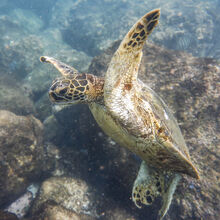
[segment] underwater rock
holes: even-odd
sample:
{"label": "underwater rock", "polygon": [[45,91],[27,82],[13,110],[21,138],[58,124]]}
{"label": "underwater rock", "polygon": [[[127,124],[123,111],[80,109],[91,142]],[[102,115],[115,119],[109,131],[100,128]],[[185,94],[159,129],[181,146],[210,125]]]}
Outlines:
{"label": "underwater rock", "polygon": [[217,2],[196,0],[174,1],[162,1],[158,0],[152,1],[137,1],[127,0],[119,1],[115,0],[109,1],[101,1],[97,0],[91,1],[87,0],[81,1],[67,0],[64,5],[62,0],[57,0],[52,9],[50,25],[59,28],[62,32],[64,41],[76,49],[84,52],[91,56],[97,55],[102,50],[107,48],[115,41],[123,37],[138,18],[151,9],[157,8],[161,8],[161,16],[160,25],[156,32],[152,33],[151,40],[155,43],[166,46],[168,48],[178,50],[184,50],[197,56],[210,56],[220,58],[219,53],[216,49],[216,45],[219,45],[219,31],[218,24],[220,20],[219,12],[220,6]]}
{"label": "underwater rock", "polygon": [[[198,219],[202,218],[213,219],[218,219],[220,212],[219,203],[220,205],[220,193],[218,184],[220,176],[219,163],[220,147],[219,149],[220,139],[219,124],[220,94],[218,82],[220,81],[220,61],[206,58],[196,58],[189,54],[170,50],[148,43],[143,52],[143,57],[138,77],[158,93],[173,111],[179,123],[189,149],[191,157],[200,172],[201,180],[197,181],[189,177],[185,176],[184,180],[179,185],[175,194],[169,211],[165,219]],[[111,57],[118,46],[119,42],[117,42],[104,53],[94,58],[89,70],[90,73],[94,73],[98,75],[104,75]]]}
{"label": "underwater rock", "polygon": [[160,27],[154,37],[153,42],[162,45],[170,49],[181,50],[191,53],[195,56],[204,57],[209,57],[220,58],[218,53],[216,47],[219,44],[217,39],[218,39],[219,30],[216,24],[219,22],[218,13],[215,13],[219,10],[219,6],[217,2],[203,1],[196,0],[198,1],[187,0],[187,1],[178,2],[174,1],[165,1],[162,10],[162,16],[161,23]]}
{"label": "underwater rock", "polygon": [[[38,196],[31,210],[32,216],[36,214],[41,208],[42,210],[42,205],[49,202],[53,202],[53,206],[51,206],[48,210],[48,206],[45,210],[45,214],[54,215],[56,211],[68,215],[68,213],[75,212],[78,214],[82,214],[86,213],[92,216],[96,213],[94,213],[95,208],[93,202],[91,201],[89,189],[88,185],[82,180],[69,177],[51,177],[43,182]],[[74,213],[71,214],[74,216]]]}
{"label": "underwater rock", "polygon": [[[0,15],[0,55],[1,57],[0,62],[1,70],[2,74],[8,75],[19,80],[23,78],[34,68],[35,68],[38,63],[38,56],[43,52],[41,45],[39,37],[37,35],[31,34],[30,30],[25,29],[28,25],[25,26],[25,21],[21,21],[17,18],[18,14],[22,17],[25,17],[25,15],[21,13],[23,12],[18,10],[18,13],[3,15]],[[29,28],[33,28],[31,23]]]}
{"label": "underwater rock", "polygon": [[39,120],[32,116],[18,116],[11,112],[3,110],[0,110],[0,177],[0,207],[5,207],[8,205],[20,195],[25,192],[26,188],[31,183],[35,181],[39,181],[52,170],[55,160],[49,160],[47,153],[44,148],[45,148],[42,137],[43,131],[43,125]]}
{"label": "underwater rock", "polygon": [[31,192],[28,191],[25,193],[15,201],[11,204],[10,205],[10,206],[5,209],[7,211],[14,214],[19,218],[22,218],[27,212],[27,211],[30,207],[31,203],[33,199],[33,196]]}
{"label": "underwater rock", "polygon": [[[96,183],[98,188],[96,190],[92,187],[83,181],[77,178],[65,177],[52,177],[47,180],[43,182],[40,192],[32,208],[28,217],[30,216],[30,219],[43,219],[47,217],[52,220],[53,219],[72,219],[77,219],[84,220],[103,219],[108,220],[112,219],[125,220],[123,219],[132,220],[136,220],[133,215],[131,215],[129,210],[127,210],[119,205],[120,203],[119,201],[109,198],[108,194],[103,192],[104,182]],[[117,188],[117,186],[112,186],[113,188]],[[66,157],[65,160],[69,160]],[[73,164],[74,167],[74,161]]]}
{"label": "underwater rock", "polygon": [[34,219],[43,220],[47,219],[48,220],[62,220],[60,219],[67,220],[94,220],[94,218],[88,215],[84,214],[77,214],[76,212],[68,210],[52,201],[49,201],[42,204],[39,209],[36,213],[33,214],[35,215],[28,218],[30,220]]}
{"label": "underwater rock", "polygon": [[[3,41],[0,46],[0,54],[1,58],[0,61],[1,71],[4,75],[8,75],[18,80],[20,80],[24,78],[27,74],[35,68],[38,63],[38,60],[39,54],[42,54],[42,48],[38,37],[34,35],[22,36],[17,37],[15,38],[9,34],[7,40],[1,40]],[[5,37],[5,35],[2,36]]]}
{"label": "underwater rock", "polygon": [[109,1],[78,1],[69,0],[65,2],[67,4],[63,4],[63,2],[58,0],[54,6],[52,10],[52,15],[50,25],[55,27],[59,27],[62,32],[63,37],[64,41],[79,51],[83,51],[91,56],[97,55],[102,49],[106,49],[112,42],[120,38],[126,33],[128,29],[137,19],[139,17],[146,12],[147,8],[149,11],[149,3],[141,2],[141,4],[137,4],[137,2],[133,2],[130,0],[124,1],[120,1],[114,0],[109,2]]}
{"label": "underwater rock", "polygon": [[17,216],[13,214],[5,211],[0,210],[0,219],[3,220],[19,220],[19,218],[15,217]]}
{"label": "underwater rock", "polygon": [[[33,102],[28,96],[28,91],[25,90],[25,88],[21,88],[19,84],[15,80],[8,76],[4,76],[0,76],[0,109],[3,110],[8,110],[14,113],[19,115],[23,115],[34,114],[35,112],[35,108]],[[0,74],[1,75],[1,71]]]}
{"label": "underwater rock", "polygon": [[32,202],[36,196],[37,193],[39,189],[39,184],[31,184],[31,185],[27,187],[26,192],[13,202],[5,209],[3,210],[9,212],[16,215],[19,219],[23,218],[27,213],[29,209],[32,204]]}
{"label": "underwater rock", "polygon": [[[39,56],[44,54],[54,56],[62,60],[64,60],[75,66],[79,69],[83,71],[88,68],[91,57],[87,56],[85,53],[74,50],[70,46],[63,42],[61,32],[56,28],[41,29],[43,25],[41,19],[29,11],[20,9],[15,9],[6,15],[1,15],[0,18],[0,58],[1,75],[3,75],[14,79],[22,84],[22,86],[25,90],[26,95],[36,102],[38,100],[37,106],[41,121],[44,120],[48,115],[45,110],[46,109],[50,110],[50,105],[45,104],[44,94],[47,90],[52,79],[56,76],[56,72],[48,67],[48,71],[45,71],[45,68],[41,68],[42,65],[39,60]],[[17,114],[21,114],[18,107]],[[23,106],[29,106],[26,102]],[[16,105],[13,109],[17,109]]]}
{"label": "underwater rock", "polygon": [[[62,60],[63,59],[73,64],[82,71],[88,68],[88,64],[92,58],[81,52],[79,52],[73,49],[63,41],[60,31],[56,28],[49,28],[44,30],[40,29],[42,25],[33,17],[31,20],[28,16],[30,14],[24,12],[20,9],[19,9],[11,12],[11,16],[7,15],[0,15],[0,22],[0,61],[1,73],[20,81],[24,79],[23,84],[27,83],[26,87],[35,95],[41,94],[45,91],[47,86],[46,82],[50,81],[56,72],[54,71],[50,74],[41,69],[39,58],[40,55],[48,55],[56,57]],[[27,16],[30,20],[30,24],[26,24]],[[28,30],[32,27],[32,31]]]}

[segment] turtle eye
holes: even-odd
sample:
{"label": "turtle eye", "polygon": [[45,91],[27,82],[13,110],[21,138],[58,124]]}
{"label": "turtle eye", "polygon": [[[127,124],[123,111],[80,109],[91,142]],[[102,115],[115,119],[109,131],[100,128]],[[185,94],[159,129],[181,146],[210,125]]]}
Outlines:
{"label": "turtle eye", "polygon": [[64,95],[67,91],[67,89],[65,87],[63,90],[62,88],[59,92],[59,95]]}

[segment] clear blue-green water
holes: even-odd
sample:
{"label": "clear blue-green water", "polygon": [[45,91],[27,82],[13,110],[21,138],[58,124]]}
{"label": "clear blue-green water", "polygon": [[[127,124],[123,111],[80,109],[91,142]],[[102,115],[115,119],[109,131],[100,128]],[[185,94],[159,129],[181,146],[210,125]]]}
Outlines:
{"label": "clear blue-green water", "polygon": [[[106,136],[97,125],[87,107],[83,105],[58,109],[51,104],[47,94],[53,80],[60,74],[52,68],[39,62],[39,57],[43,55],[55,57],[83,72],[87,72],[94,57],[99,56],[116,41],[122,39],[127,32],[138,19],[150,10],[157,8],[161,9],[160,23],[149,37],[149,42],[163,48],[176,51],[183,51],[195,57],[206,58],[194,63],[198,70],[201,65],[201,72],[215,65],[216,71],[212,72],[209,79],[203,75],[198,80],[197,84],[193,84],[193,80],[200,75],[192,71],[186,77],[184,73],[174,82],[184,87],[186,94],[191,94],[190,98],[185,100],[185,104],[179,104],[184,97],[180,95],[182,99],[168,101],[177,118],[183,123],[186,118],[183,112],[188,110],[183,107],[192,103],[198,108],[207,107],[206,111],[197,112],[189,119],[197,122],[211,121],[219,117],[219,85],[215,83],[219,80],[220,72],[219,62],[220,56],[220,0],[187,0],[183,1],[175,0],[164,1],[134,0],[0,0],[0,110],[5,110],[20,116],[28,117],[32,116],[39,120],[44,130],[40,136],[42,140],[40,144],[41,153],[25,149],[16,150],[16,145],[24,143],[31,146],[38,146],[39,137],[35,131],[21,137],[16,132],[20,129],[12,123],[12,119],[8,119],[8,124],[12,127],[8,130],[0,123],[0,138],[10,137],[13,132],[19,136],[9,144],[5,141],[0,142],[1,172],[7,176],[0,176],[0,194],[4,195],[0,204],[0,210],[7,209],[12,212],[24,208],[23,214],[16,214],[20,218],[25,215],[30,220],[34,212],[28,207],[35,201],[32,196],[24,206],[20,204],[15,208],[9,209],[10,204],[21,196],[27,193],[26,189],[32,184],[36,184],[36,190],[48,178],[52,176],[62,176],[81,179],[86,182],[93,194],[90,205],[80,209],[82,213],[90,215],[97,219],[156,219],[159,201],[151,208],[137,209],[131,200],[132,183],[138,170],[140,159],[124,150],[118,148],[117,144]],[[170,220],[176,215],[178,219],[186,218],[181,209],[184,205],[180,202],[171,205]],[[217,137],[213,141],[215,148],[211,154],[218,154],[219,123],[216,119],[213,131]],[[202,213],[196,214],[191,209],[187,219],[199,219],[206,218]],[[16,190],[12,187],[7,191],[4,187],[13,181],[17,184],[24,184],[20,189]],[[45,170],[40,171],[35,160],[46,161]],[[204,97],[208,97],[201,106],[196,100],[199,96]],[[183,126],[184,136],[191,132],[190,128]],[[207,130],[205,134],[208,140],[214,135]],[[218,208],[213,218],[207,213],[208,219],[217,219]],[[190,190],[199,191],[192,181]],[[13,173],[19,173],[12,178],[9,174],[10,168]],[[165,92],[164,97],[169,99],[171,92]],[[98,67],[103,70],[102,63],[98,63]],[[184,197],[183,192],[179,188],[180,196]],[[199,82],[208,87],[203,89]],[[206,141],[201,140],[202,144],[207,145]],[[162,85],[160,94],[164,94]],[[20,176],[24,169],[25,176]],[[152,78],[152,86],[156,84]],[[185,80],[182,84],[177,80]],[[185,64],[191,65],[189,60]],[[212,103],[208,103],[212,96]],[[174,92],[178,95],[179,90]],[[206,208],[203,203],[202,209]]]}

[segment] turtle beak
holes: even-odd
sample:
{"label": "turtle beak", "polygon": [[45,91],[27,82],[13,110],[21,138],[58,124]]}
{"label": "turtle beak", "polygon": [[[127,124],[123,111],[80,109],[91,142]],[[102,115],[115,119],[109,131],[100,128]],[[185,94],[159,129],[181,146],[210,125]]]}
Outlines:
{"label": "turtle beak", "polygon": [[49,98],[52,103],[58,105],[66,105],[73,104],[77,104],[81,102],[81,100],[76,100],[68,99],[64,97],[58,96],[54,91],[50,90],[49,93]]}
{"label": "turtle beak", "polygon": [[64,102],[65,100],[61,97],[57,96],[56,93],[54,93],[51,89],[49,92],[49,97],[51,102],[56,103]]}
{"label": "turtle beak", "polygon": [[53,84],[50,88],[48,92],[50,101],[53,103],[59,104],[66,103],[66,102],[71,101],[65,97],[66,91],[67,93],[67,88],[60,84],[58,79],[53,82]]}

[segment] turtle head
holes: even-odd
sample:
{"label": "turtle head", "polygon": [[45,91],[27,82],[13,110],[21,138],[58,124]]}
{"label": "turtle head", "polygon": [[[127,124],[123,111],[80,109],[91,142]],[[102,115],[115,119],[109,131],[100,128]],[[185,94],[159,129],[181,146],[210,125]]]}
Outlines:
{"label": "turtle head", "polygon": [[61,73],[62,77],[57,79],[53,81],[52,85],[49,90],[49,95],[50,99],[53,103],[60,104],[70,104],[94,102],[99,101],[103,99],[103,95],[104,79],[91,74],[84,73],[80,73],[74,68],[70,66],[51,57],[43,56],[39,60],[44,63],[50,63]]}
{"label": "turtle head", "polygon": [[98,94],[96,80],[97,82],[97,77],[90,74],[83,73],[81,74],[76,74],[70,75],[67,77],[57,78],[52,84],[52,85],[49,90],[49,95],[50,99],[53,103],[60,104],[67,104],[71,103],[73,104],[80,103],[84,103],[94,101],[97,99],[100,94]]}

